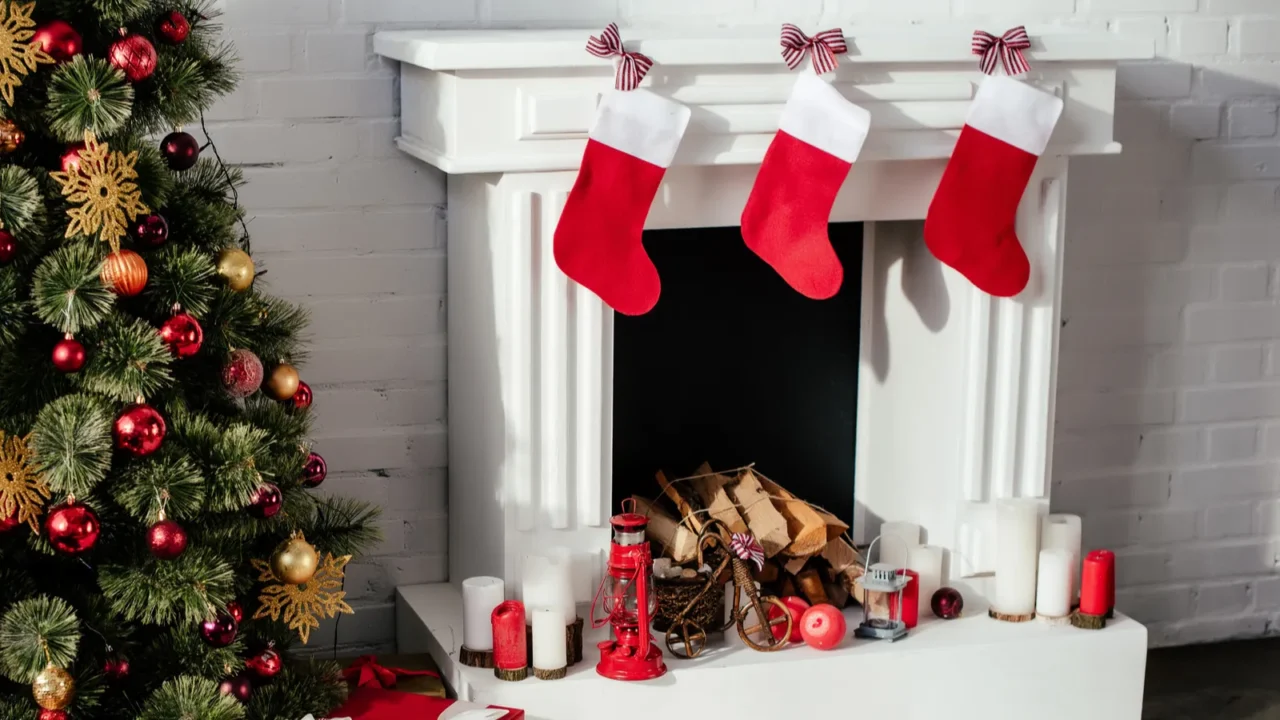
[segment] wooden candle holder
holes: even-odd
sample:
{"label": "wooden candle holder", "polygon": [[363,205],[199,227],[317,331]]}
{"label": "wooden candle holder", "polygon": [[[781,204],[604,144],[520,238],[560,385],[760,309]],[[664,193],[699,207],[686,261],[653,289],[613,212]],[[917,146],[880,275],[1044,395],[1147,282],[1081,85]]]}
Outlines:
{"label": "wooden candle holder", "polygon": [[1034,620],[1036,616],[1035,612],[1024,614],[1018,614],[1000,613],[994,610],[989,610],[989,617],[996,620],[1012,623],[1022,623]]}
{"label": "wooden candle holder", "polygon": [[471,667],[490,669],[494,667],[494,655],[492,650],[484,651],[472,650],[466,646],[462,646],[459,657],[460,662],[464,665]]}
{"label": "wooden candle holder", "polygon": [[1075,628],[1090,630],[1100,630],[1106,627],[1107,618],[1106,615],[1094,615],[1083,613],[1078,611],[1071,614],[1071,623]]}
{"label": "wooden candle holder", "polygon": [[528,676],[528,668],[503,669],[495,668],[494,671],[495,677],[501,680],[515,682],[525,680]]}
{"label": "wooden candle holder", "polygon": [[562,668],[551,670],[544,670],[535,668],[533,671],[534,676],[540,680],[556,680],[565,678],[567,675],[567,668]]}

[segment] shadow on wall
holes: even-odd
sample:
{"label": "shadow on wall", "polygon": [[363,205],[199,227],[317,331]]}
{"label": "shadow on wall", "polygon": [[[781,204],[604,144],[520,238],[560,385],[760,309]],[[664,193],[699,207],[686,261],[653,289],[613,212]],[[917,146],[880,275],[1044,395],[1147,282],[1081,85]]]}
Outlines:
{"label": "shadow on wall", "polygon": [[1085,545],[1117,548],[1121,607],[1152,627],[1152,644],[1177,644],[1270,632],[1280,599],[1259,597],[1255,582],[1275,573],[1277,545],[1267,537],[1276,527],[1257,502],[1280,491],[1276,469],[1260,451],[1258,421],[1280,416],[1280,395],[1274,386],[1241,388],[1240,383],[1265,381],[1264,342],[1278,338],[1276,321],[1250,322],[1240,314],[1266,310],[1256,302],[1269,300],[1269,260],[1280,259],[1280,242],[1262,225],[1240,228],[1241,217],[1265,218],[1275,212],[1275,179],[1280,178],[1280,141],[1275,138],[1278,87],[1184,64],[1144,62],[1120,69],[1115,132],[1125,147],[1121,156],[1072,159],[1052,498],[1055,511],[1085,514]]}

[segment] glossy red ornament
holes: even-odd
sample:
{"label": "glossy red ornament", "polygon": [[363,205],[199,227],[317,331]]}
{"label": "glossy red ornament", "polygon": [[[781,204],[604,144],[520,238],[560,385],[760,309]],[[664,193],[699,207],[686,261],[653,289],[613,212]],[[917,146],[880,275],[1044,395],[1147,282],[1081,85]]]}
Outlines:
{"label": "glossy red ornament", "polygon": [[238,622],[230,615],[226,613],[218,613],[215,619],[203,621],[200,625],[200,633],[203,640],[211,647],[220,648],[230,645],[235,639],[238,633]]}
{"label": "glossy red ornament", "polygon": [[323,457],[316,453],[312,452],[304,464],[302,481],[304,485],[309,488],[314,488],[322,484],[327,477],[327,464]]}
{"label": "glossy red ornament", "polygon": [[112,654],[104,661],[103,670],[103,674],[108,680],[115,681],[123,680],[129,676],[131,669],[128,659],[122,655],[116,654]]}
{"label": "glossy red ornament", "polygon": [[130,234],[140,246],[150,248],[160,247],[169,239],[169,227],[167,221],[161,214],[151,214],[137,218],[131,225],[129,230]]}
{"label": "glossy red ornament", "polygon": [[155,71],[158,58],[155,48],[147,38],[136,34],[128,34],[121,38],[111,45],[108,51],[108,58],[111,65],[121,70],[130,81],[136,83],[149,78]]}
{"label": "glossy red ornament", "polygon": [[167,43],[173,45],[177,45],[186,41],[191,31],[191,25],[187,18],[179,11],[175,10],[163,15],[157,23],[156,30],[157,36]]}
{"label": "glossy red ornament", "polygon": [[931,610],[936,617],[947,620],[955,619],[960,617],[964,606],[963,597],[958,590],[948,587],[941,587],[933,595],[930,602]]}
{"label": "glossy red ornament", "polygon": [[198,160],[201,149],[195,137],[186,132],[176,131],[166,136],[161,142],[160,151],[170,168],[176,171],[184,171],[194,166]]}
{"label": "glossy red ornament", "polygon": [[283,664],[282,658],[278,652],[272,648],[268,648],[262,652],[245,660],[245,666],[260,679],[267,680],[274,678],[282,670]]}
{"label": "glossy red ornament", "polygon": [[249,507],[250,513],[260,519],[267,519],[273,517],[281,510],[283,501],[282,494],[279,488],[273,484],[268,483],[260,486],[257,490]]}
{"label": "glossy red ornament", "polygon": [[119,295],[126,297],[136,296],[145,288],[149,274],[145,260],[136,252],[125,248],[107,255],[99,276],[103,284]]}
{"label": "glossy red ornament", "polygon": [[0,230],[0,264],[5,264],[13,260],[17,253],[18,247],[16,240],[12,234],[5,230]]}
{"label": "glossy red ornament", "polygon": [[831,650],[840,645],[846,633],[847,625],[841,610],[830,604],[820,604],[807,609],[801,619],[801,634],[804,641],[808,646],[820,650]]}
{"label": "glossy red ornament", "polygon": [[259,359],[253,352],[246,349],[237,349],[231,353],[227,362],[222,369],[221,375],[224,387],[231,396],[237,398],[248,397],[257,391],[261,385],[264,377],[263,365]]}
{"label": "glossy red ornament", "polygon": [[[801,619],[805,612],[812,606],[804,599],[797,596],[786,596],[780,599],[787,608],[786,612],[791,618],[791,632],[788,638],[788,643],[799,644],[803,639],[800,629]],[[775,605],[770,604],[767,618],[771,621],[781,617],[784,611]],[[782,625],[772,625],[771,630],[775,639],[782,639],[786,626]]]}
{"label": "glossy red ornament", "polygon": [[226,605],[226,612],[238,623],[243,622],[244,613],[243,608],[238,601],[232,600]]}
{"label": "glossy red ornament", "polygon": [[174,356],[180,359],[188,358],[196,354],[200,350],[203,340],[203,330],[196,319],[185,313],[178,313],[164,322],[159,330],[160,339],[167,345]]}
{"label": "glossy red ornament", "polygon": [[147,536],[149,550],[154,557],[163,560],[172,560],[182,555],[187,547],[188,539],[187,533],[179,524],[172,520],[165,519],[156,523],[149,528]]}
{"label": "glossy red ornament", "polygon": [[60,63],[68,61],[83,51],[83,41],[81,35],[69,24],[61,20],[53,20],[37,27],[31,40],[32,44],[40,44],[43,50]]}
{"label": "glossy red ornament", "polygon": [[61,552],[74,555],[88,551],[95,545],[100,533],[100,526],[96,514],[85,505],[75,502],[69,502],[51,510],[45,521],[45,530],[51,544]]}
{"label": "glossy red ornament", "polygon": [[18,511],[16,507],[15,507],[13,512],[7,517],[0,518],[0,534],[7,532],[17,527],[22,524],[19,520]]}
{"label": "glossy red ornament", "polygon": [[116,448],[137,457],[144,457],[152,454],[161,446],[167,430],[165,421],[158,411],[143,402],[126,408],[115,421],[113,431]]}
{"label": "glossy red ornament", "polygon": [[41,708],[38,712],[36,718],[38,720],[68,720],[68,713],[64,710],[56,710]]}
{"label": "glossy red ornament", "polygon": [[242,673],[234,677],[222,680],[219,685],[219,692],[223,695],[231,695],[241,702],[247,702],[251,696],[252,692],[252,682],[247,674]]}
{"label": "glossy red ornament", "polygon": [[84,346],[72,337],[68,336],[56,343],[52,353],[52,361],[56,369],[60,372],[66,374],[78,372],[84,368],[87,356]]}
{"label": "glossy red ornament", "polygon": [[80,166],[81,157],[80,155],[85,149],[84,142],[70,144],[60,157],[59,164],[63,172],[70,174],[78,173]]}
{"label": "glossy red ornament", "polygon": [[304,381],[300,381],[297,390],[292,399],[293,406],[299,410],[305,410],[311,407],[313,400],[312,390],[308,384]]}

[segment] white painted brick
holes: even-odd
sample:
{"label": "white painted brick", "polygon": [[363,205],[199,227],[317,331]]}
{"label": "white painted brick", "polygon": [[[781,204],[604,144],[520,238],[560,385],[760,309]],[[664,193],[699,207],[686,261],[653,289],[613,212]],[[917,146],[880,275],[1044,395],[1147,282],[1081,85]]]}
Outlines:
{"label": "white painted brick", "polygon": [[1256,637],[1266,633],[1271,623],[1268,616],[1245,616],[1229,618],[1198,620],[1175,624],[1166,629],[1161,644],[1170,645],[1192,644],[1231,639]]}
{"label": "white painted brick", "polygon": [[889,18],[907,20],[926,20],[946,17],[951,12],[951,0],[901,0],[897,2],[884,2],[880,0],[842,0],[837,3],[826,3],[836,7],[828,9],[822,18],[840,24],[855,24],[871,19],[882,19]]}
{"label": "white painted brick", "polygon": [[1227,462],[1247,460],[1254,458],[1257,454],[1259,449],[1259,431],[1257,425],[1243,425],[1212,428],[1208,431],[1209,453],[1209,462]]}
{"label": "white painted brick", "polygon": [[[1180,223],[1179,231],[1176,236],[1180,238],[1190,225],[1216,222],[1219,218],[1223,194],[1220,187],[1213,185],[1163,187],[1161,194],[1159,220]],[[1153,257],[1150,262],[1163,262],[1157,257]]]}
{"label": "white painted brick", "polygon": [[[254,215],[249,226],[254,238],[254,249],[270,252],[305,252],[350,249],[368,252],[442,248],[444,238],[443,213],[437,206],[389,209],[367,209],[357,208],[334,211],[273,213],[261,212]],[[431,196],[443,196],[443,188],[434,188]]]}
{"label": "white painted brick", "polygon": [[1116,350],[1084,350],[1062,353],[1059,362],[1059,392],[1069,390],[1092,390],[1101,391],[1172,387],[1193,384],[1202,384],[1207,376],[1209,357],[1207,350],[1175,351],[1120,349]]}
{"label": "white painted brick", "polygon": [[[1254,222],[1246,213],[1236,224],[1197,227],[1191,228],[1188,259],[1197,262],[1227,261],[1246,262],[1265,260],[1280,260],[1280,243],[1274,242],[1274,225]],[[1258,198],[1261,202],[1267,193],[1264,189]]]}
{"label": "white painted brick", "polygon": [[1233,582],[1233,583],[1202,585],[1196,589],[1196,614],[1200,616],[1231,615],[1239,613],[1249,608],[1252,602],[1253,588],[1251,582]]}
{"label": "white painted brick", "polygon": [[1264,180],[1280,178],[1280,145],[1267,145],[1255,144],[1226,146],[1209,144],[1198,144],[1192,150],[1192,174],[1198,180]]}
{"label": "white painted brick", "polygon": [[1245,502],[1226,505],[1216,505],[1204,508],[1200,536],[1207,540],[1249,536],[1253,531],[1255,508],[1252,503]]}
{"label": "white painted brick", "polygon": [[1276,546],[1272,541],[1225,541],[1207,545],[1173,546],[1169,567],[1171,579],[1185,580],[1269,574],[1274,571]]}
{"label": "white painted brick", "polygon": [[1268,55],[1280,53],[1280,21],[1265,19],[1251,18],[1237,23],[1236,30],[1238,37],[1238,52],[1242,55]]}
{"label": "white painted brick", "polygon": [[1173,98],[1184,97],[1190,94],[1192,81],[1192,69],[1189,65],[1174,63],[1129,63],[1121,66],[1117,79],[1117,91],[1119,96],[1133,98]]}
{"label": "white painted brick", "polygon": [[1119,425],[1139,425],[1172,422],[1175,413],[1176,397],[1172,392],[1134,392],[1102,393],[1070,392],[1059,396],[1057,406],[1059,424],[1065,429],[1076,427],[1088,427],[1092,428]]}
{"label": "white painted brick", "polygon": [[369,337],[416,337],[441,334],[445,328],[445,303],[442,295],[409,295],[383,296],[375,299],[360,297],[333,297],[308,300],[307,305],[312,317],[310,332],[315,341]]}
{"label": "white painted brick", "polygon": [[1169,42],[1169,25],[1164,16],[1125,16],[1116,19],[1110,26],[1115,33],[1124,37],[1139,37],[1151,40],[1157,56],[1164,56],[1168,54]]}
{"label": "white painted brick", "polygon": [[1164,267],[1136,268],[1129,266],[1098,267],[1086,272],[1068,274],[1064,279],[1064,294],[1068,299],[1063,311],[1073,311],[1101,306],[1112,307],[1134,307],[1209,300],[1213,295],[1215,269],[1207,267]]}
{"label": "white painted brick", "polygon": [[1268,215],[1276,210],[1276,200],[1277,190],[1280,186],[1273,182],[1255,182],[1251,183],[1238,183],[1227,186],[1224,203],[1224,214],[1229,218],[1243,218],[1259,215]]}
{"label": "white painted brick", "polygon": [[330,0],[226,0],[225,14],[221,20],[229,27],[247,28],[264,25],[292,25],[324,23],[330,20]]}
{"label": "white painted brick", "polygon": [[324,403],[318,403],[314,413],[315,418],[314,433],[321,435],[334,435],[370,427],[387,427],[424,425],[445,422],[445,386],[440,384],[418,388],[377,389],[315,389],[316,400],[324,399]]}
{"label": "white painted brick", "polygon": [[332,472],[374,469],[395,469],[421,467],[447,467],[447,442],[444,426],[427,426],[420,428],[387,428],[333,436],[316,436],[315,441],[316,451],[325,457]]}
{"label": "white painted brick", "polygon": [[1244,464],[1240,465],[1228,465],[1192,470],[1185,470],[1175,473],[1171,485],[1170,501],[1181,506],[1190,506],[1210,502],[1267,496],[1280,490],[1280,477],[1272,464]]}
{"label": "white painted brick", "polygon": [[1260,13],[1270,12],[1276,9],[1273,0],[1205,0],[1207,12],[1215,14]]}
{"label": "white painted brick", "polygon": [[1053,507],[1062,512],[1072,512],[1096,509],[1139,507],[1164,504],[1168,498],[1170,487],[1170,475],[1166,472],[1149,472],[1067,480],[1055,479],[1052,494]]}
{"label": "white painted brick", "polygon": [[1212,360],[1212,376],[1214,380],[1223,383],[1247,382],[1259,380],[1263,377],[1264,353],[1261,346],[1251,346],[1237,347],[1233,346],[1220,348],[1214,352]]}
{"label": "white painted brick", "polygon": [[1006,14],[1014,11],[1024,13],[1071,13],[1075,10],[1076,0],[959,0],[959,12],[963,14],[979,15],[1000,14]]}
{"label": "white painted brick", "polygon": [[[315,253],[288,256],[287,261],[274,262],[275,256],[264,253],[257,255],[271,271],[268,278],[273,293],[287,297],[366,296],[387,293],[391,288],[430,287],[445,287],[445,257],[438,250],[413,253],[389,253],[362,255],[351,255],[347,253]],[[316,278],[336,277],[339,282],[317,282]]]}
{"label": "white painted brick", "polygon": [[394,77],[376,77],[344,78],[321,77],[264,79],[257,82],[261,96],[260,115],[265,117],[298,118],[380,117],[391,115],[394,110]]}
{"label": "white painted brick", "polygon": [[1198,520],[1195,510],[1178,510],[1144,511],[1106,514],[1090,514],[1083,524],[1085,544],[1096,547],[1151,546],[1192,540],[1197,536]]}
{"label": "white painted brick", "polygon": [[1191,342],[1209,342],[1262,340],[1278,337],[1276,330],[1280,328],[1280,314],[1273,305],[1254,302],[1189,308],[1187,312],[1187,340]]}
{"label": "white painted brick", "polygon": [[1273,104],[1239,104],[1231,106],[1228,110],[1228,136],[1232,138],[1251,138],[1270,137],[1276,135],[1277,123],[1277,107]]}
{"label": "white painted brick", "polygon": [[1215,62],[1205,64],[1201,67],[1199,85],[1205,96],[1234,98],[1238,97],[1275,98],[1277,82],[1280,81],[1280,66],[1270,62],[1237,62],[1227,63]]}
{"label": "white painted brick", "polygon": [[1203,55],[1218,55],[1226,53],[1228,42],[1228,26],[1225,18],[1208,18],[1189,16],[1181,16],[1176,21],[1174,33],[1173,52],[1180,57]]}
{"label": "white painted brick", "polygon": [[1163,13],[1192,12],[1196,10],[1197,0],[1081,0],[1089,12],[1099,13],[1122,12]]}
{"label": "white painted brick", "polygon": [[1149,623],[1182,619],[1191,614],[1193,605],[1193,589],[1189,586],[1181,586],[1166,588],[1141,588],[1117,591],[1116,600],[1117,608],[1140,622]]}
{"label": "white painted brick", "polygon": [[1176,136],[1192,139],[1209,139],[1218,137],[1220,130],[1220,124],[1221,106],[1216,104],[1183,104],[1172,106],[1170,113],[1170,122],[1171,130]]}
{"label": "white painted brick", "polygon": [[[458,23],[475,21],[477,13],[475,0],[342,0],[343,18],[347,23]],[[537,3],[542,7],[546,7],[545,3]]]}
{"label": "white painted brick", "polygon": [[[1280,500],[1265,500],[1258,503],[1255,512],[1254,532],[1264,535],[1273,535],[1280,532]],[[1279,472],[1273,465],[1270,469],[1273,476]]]}
{"label": "white painted brick", "polygon": [[1280,578],[1269,578],[1254,581],[1254,593],[1255,605],[1259,610],[1268,609],[1276,609],[1280,608]]}
{"label": "white painted brick", "polygon": [[278,72],[291,70],[293,51],[293,35],[285,32],[253,32],[229,31],[226,39],[234,45],[237,57],[242,67],[251,68],[254,73]]}
{"label": "white painted brick", "polygon": [[1221,290],[1221,299],[1228,301],[1252,301],[1266,299],[1269,290],[1270,268],[1266,265],[1253,265],[1239,266],[1233,265],[1223,267],[1220,272],[1219,286]]}
{"label": "white painted brick", "polygon": [[305,35],[305,60],[307,71],[315,73],[332,73],[359,72],[365,70],[369,63],[370,57],[369,36],[364,32],[345,32],[313,31]]}
{"label": "white painted brick", "polygon": [[[1168,550],[1121,550],[1116,553],[1116,574],[1118,587],[1128,587],[1167,582],[1171,579],[1170,570],[1171,556]],[[1099,549],[1085,546],[1084,551]]]}
{"label": "white painted brick", "polygon": [[1063,346],[1085,349],[1103,347],[1159,345],[1177,341],[1182,335],[1183,320],[1180,307],[1164,306],[1137,313],[1126,307],[1109,313],[1083,312],[1064,313],[1061,337]]}
{"label": "white painted brick", "polygon": [[1262,419],[1280,415],[1280,385],[1187,390],[1184,394],[1182,420],[1192,422],[1205,422]]}

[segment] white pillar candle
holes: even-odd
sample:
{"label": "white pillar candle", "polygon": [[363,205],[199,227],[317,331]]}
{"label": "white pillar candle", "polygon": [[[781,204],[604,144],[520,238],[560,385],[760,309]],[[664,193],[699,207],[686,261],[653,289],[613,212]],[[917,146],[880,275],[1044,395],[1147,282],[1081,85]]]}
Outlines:
{"label": "white pillar candle", "polygon": [[1029,615],[1034,613],[1036,604],[1036,580],[1039,546],[1039,503],[1031,500],[1010,499],[998,501],[996,512],[996,552],[995,587],[992,609],[999,613],[1009,615]]}
{"label": "white pillar candle", "polygon": [[1070,614],[1072,598],[1070,594],[1072,585],[1071,556],[1069,551],[1062,549],[1042,549],[1039,554],[1036,600],[1036,614],[1048,618],[1061,618]]}
{"label": "white pillar candle", "polygon": [[884,562],[896,568],[906,568],[909,561],[910,549],[920,545],[921,539],[921,528],[918,524],[903,522],[891,521],[882,524],[879,545],[879,562]]}
{"label": "white pillar candle", "polygon": [[1065,549],[1070,555],[1071,578],[1070,597],[1074,601],[1079,595],[1082,556],[1081,549],[1082,528],[1080,516],[1067,514],[1051,514],[1046,518],[1042,530],[1041,549]]}
{"label": "white pillar candle", "polygon": [[463,581],[464,623],[463,634],[463,645],[473,651],[493,651],[492,621],[491,617],[493,610],[505,600],[505,584],[501,578],[482,576],[469,578]]}
{"label": "white pillar candle", "polygon": [[540,554],[526,556],[523,568],[522,589],[522,596],[525,607],[552,608],[560,611],[565,627],[576,620],[576,604],[574,599],[572,555],[568,549],[556,547]]}
{"label": "white pillar candle", "polygon": [[532,657],[534,670],[557,670],[567,666],[566,626],[563,617],[563,609],[557,608],[536,607],[532,612],[532,628],[533,638]]}
{"label": "white pillar candle", "polygon": [[[911,548],[907,565],[908,569],[915,571],[918,575],[919,600],[921,607],[928,607],[933,595],[942,585],[942,575],[943,549],[939,546],[922,545]],[[925,616],[922,611],[921,617]]]}

